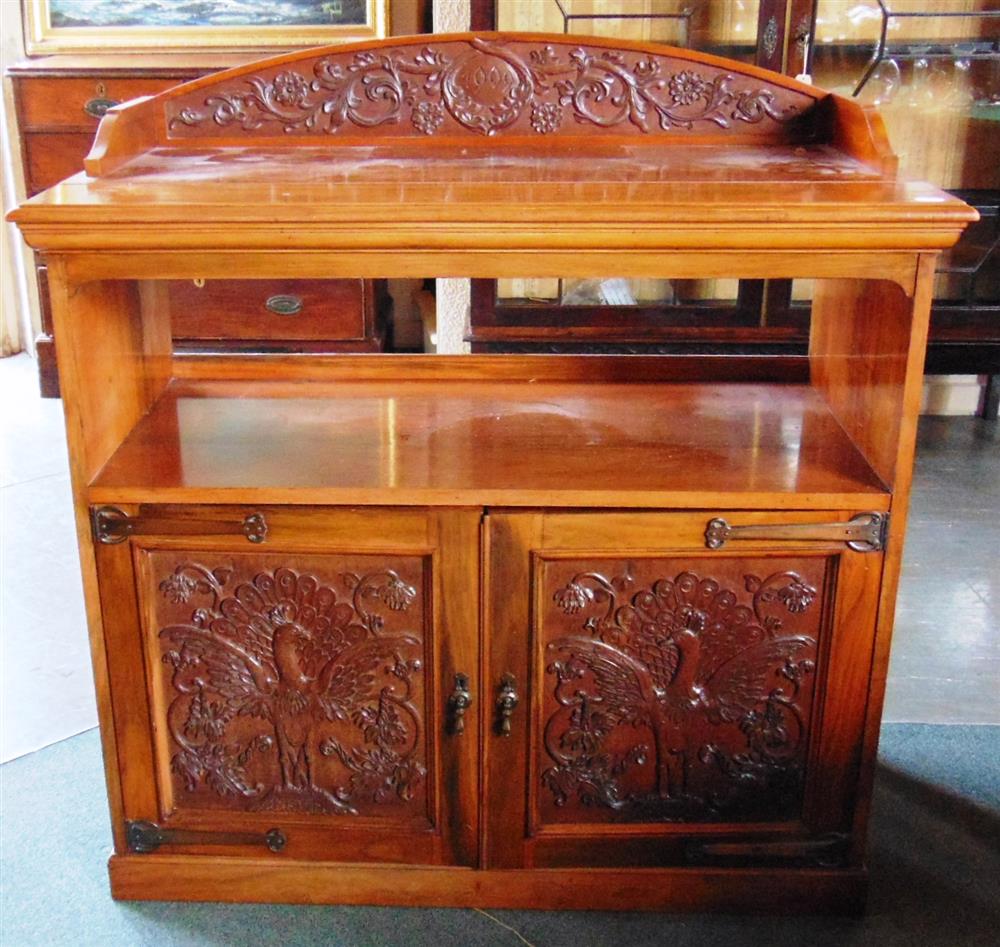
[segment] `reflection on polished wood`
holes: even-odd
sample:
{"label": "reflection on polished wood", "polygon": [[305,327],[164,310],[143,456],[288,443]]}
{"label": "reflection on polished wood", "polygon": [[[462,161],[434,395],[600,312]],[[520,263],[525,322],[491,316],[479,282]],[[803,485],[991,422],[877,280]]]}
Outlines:
{"label": "reflection on polished wood", "polygon": [[[30,243],[79,249],[93,247],[155,250],[165,246],[165,235],[190,248],[272,248],[401,246],[401,237],[420,246],[461,249],[587,246],[597,250],[618,242],[633,246],[763,249],[762,235],[775,242],[768,249],[859,248],[875,240],[887,247],[919,249],[951,246],[954,230],[975,217],[964,203],[928,185],[883,179],[862,163],[827,148],[746,147],[719,155],[703,145],[674,152],[664,146],[622,144],[596,149],[585,164],[537,148],[520,154],[509,148],[494,158],[469,147],[466,155],[417,150],[417,146],[380,146],[358,160],[355,149],[306,146],[283,152],[242,148],[180,155],[166,151],[136,159],[136,165],[96,181],[79,174],[23,205],[14,215]],[[200,204],[217,224],[209,229],[191,209]],[[46,225],[60,221],[58,234]]]}
{"label": "reflection on polished wood", "polygon": [[755,507],[882,505],[884,488],[819,397],[809,386],[737,384],[512,384],[403,381],[396,383],[175,383],[134,430],[90,487],[90,501],[308,502],[592,506],[661,506],[735,503]]}

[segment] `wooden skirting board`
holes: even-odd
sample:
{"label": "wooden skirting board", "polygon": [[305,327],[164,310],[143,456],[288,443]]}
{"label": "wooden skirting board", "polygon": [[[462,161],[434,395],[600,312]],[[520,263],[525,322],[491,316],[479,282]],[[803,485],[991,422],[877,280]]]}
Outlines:
{"label": "wooden skirting board", "polygon": [[632,869],[625,871],[590,869],[484,870],[455,868],[374,866],[272,861],[217,857],[115,855],[109,860],[112,894],[116,899],[314,904],[401,905],[432,907],[479,907],[564,910],[624,910],[792,914],[815,913],[858,914],[865,905],[867,871],[863,869],[834,870],[808,869]]}

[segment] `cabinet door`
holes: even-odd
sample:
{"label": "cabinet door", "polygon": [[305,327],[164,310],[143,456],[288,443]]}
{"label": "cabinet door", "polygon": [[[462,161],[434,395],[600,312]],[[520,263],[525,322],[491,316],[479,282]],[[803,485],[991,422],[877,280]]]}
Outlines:
{"label": "cabinet door", "polygon": [[[882,558],[880,551],[854,551],[829,528],[802,527],[850,520],[857,511],[782,513],[499,514],[489,516],[487,666],[495,712],[486,741],[486,858],[492,866],[654,865],[834,862],[845,855],[852,821]],[[706,548],[706,526],[719,516],[733,525],[798,524],[777,540],[735,529],[719,549]]]}
{"label": "cabinet door", "polygon": [[479,511],[238,509],[189,507],[132,507],[100,514],[96,543],[124,813],[131,850],[206,852],[280,857],[470,865],[476,858],[477,727],[454,691],[476,694]]}

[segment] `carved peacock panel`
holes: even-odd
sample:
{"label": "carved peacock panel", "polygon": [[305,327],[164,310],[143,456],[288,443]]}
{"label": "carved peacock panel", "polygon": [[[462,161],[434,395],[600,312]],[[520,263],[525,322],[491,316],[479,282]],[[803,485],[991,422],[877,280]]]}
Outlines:
{"label": "carved peacock panel", "polygon": [[415,558],[299,556],[293,564],[276,555],[201,553],[196,558],[160,550],[149,554],[151,641],[159,677],[154,710],[169,747],[160,769],[168,769],[174,808],[225,809],[343,815],[417,816],[427,812],[427,759],[424,679],[426,650],[423,560]]}
{"label": "carved peacock panel", "polygon": [[543,567],[542,659],[542,722],[537,816],[542,823],[616,822],[758,821],[795,819],[801,812],[820,638],[822,634],[827,562],[826,558],[764,559],[714,558],[584,562],[548,561]]}

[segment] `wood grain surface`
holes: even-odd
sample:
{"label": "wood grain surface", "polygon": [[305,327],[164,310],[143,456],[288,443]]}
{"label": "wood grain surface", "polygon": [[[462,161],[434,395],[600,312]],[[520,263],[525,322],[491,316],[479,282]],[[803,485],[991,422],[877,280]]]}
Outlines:
{"label": "wood grain surface", "polygon": [[136,428],[90,486],[91,502],[128,502],[153,499],[174,502],[284,502],[608,506],[709,506],[727,503],[762,508],[845,505],[883,507],[886,491],[823,403],[809,386],[702,383],[680,384],[509,384],[449,382],[443,376],[438,382],[354,383],[209,382],[173,385]]}

